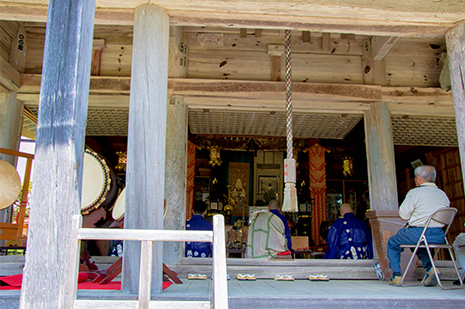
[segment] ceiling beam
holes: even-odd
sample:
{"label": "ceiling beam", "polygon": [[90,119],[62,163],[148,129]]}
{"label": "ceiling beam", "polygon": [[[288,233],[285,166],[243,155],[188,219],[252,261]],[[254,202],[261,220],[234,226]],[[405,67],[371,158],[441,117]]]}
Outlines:
{"label": "ceiling beam", "polygon": [[374,61],[379,61],[383,59],[386,55],[392,48],[399,39],[401,37],[382,37],[374,36],[371,41],[372,47],[372,56]]}
{"label": "ceiling beam", "polygon": [[[448,106],[453,104],[452,94],[440,88],[388,87],[345,84],[323,84],[294,82],[293,87],[293,100],[297,101],[310,100],[319,101],[364,102],[383,101],[396,104],[401,104],[405,103],[412,104],[444,105]],[[257,81],[219,80],[176,78],[168,78],[168,95],[181,95],[187,97],[208,97],[226,100],[235,100],[239,99],[250,100],[280,100],[285,97],[285,82]],[[111,77],[91,76],[90,89],[90,94],[105,101],[111,102],[112,98],[129,96],[131,82],[130,77]],[[29,95],[39,95],[41,75],[31,74],[21,74],[20,85],[18,92],[19,97],[25,98]]]}
{"label": "ceiling beam", "polygon": [[19,89],[20,81],[20,73],[9,63],[2,58],[4,57],[0,57],[0,83],[4,86],[9,90],[16,91]]}
{"label": "ceiling beam", "polygon": [[[271,29],[287,29],[307,31],[335,33],[346,33],[379,36],[414,37],[443,37],[445,32],[454,26],[454,22],[460,20],[460,14],[448,13],[439,18],[435,14],[428,12],[402,12],[386,10],[362,10],[355,8],[340,8],[319,6],[317,11],[310,4],[307,9],[299,5],[297,10],[288,4],[267,3],[267,7],[236,8],[229,11],[220,10],[217,6],[196,7],[186,10],[186,3],[171,1],[172,3],[159,3],[166,8],[170,18],[171,25],[186,26],[207,26],[233,28]],[[0,1],[0,19],[8,20],[46,22],[47,10],[47,4],[31,4]],[[95,13],[95,24],[134,25],[134,8],[111,8],[97,7]],[[271,4],[286,6],[286,14],[276,13]]]}

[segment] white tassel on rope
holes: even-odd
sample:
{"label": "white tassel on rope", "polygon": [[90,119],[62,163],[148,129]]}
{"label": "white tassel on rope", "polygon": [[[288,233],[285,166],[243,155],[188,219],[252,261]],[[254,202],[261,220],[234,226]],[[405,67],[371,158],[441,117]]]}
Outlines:
{"label": "white tassel on rope", "polygon": [[284,179],[285,183],[283,203],[282,210],[284,212],[298,212],[297,203],[297,193],[295,184],[296,182],[296,163],[295,159],[291,158],[292,159],[284,159]]}
{"label": "white tassel on rope", "polygon": [[285,62],[286,94],[286,106],[287,118],[286,127],[287,155],[287,159],[284,160],[284,177],[285,185],[283,199],[283,204],[281,210],[284,212],[298,212],[297,201],[297,193],[295,184],[296,182],[296,161],[293,157],[293,144],[292,121],[292,97],[291,64],[291,39],[290,30],[286,30],[285,41],[285,56],[286,64]]}

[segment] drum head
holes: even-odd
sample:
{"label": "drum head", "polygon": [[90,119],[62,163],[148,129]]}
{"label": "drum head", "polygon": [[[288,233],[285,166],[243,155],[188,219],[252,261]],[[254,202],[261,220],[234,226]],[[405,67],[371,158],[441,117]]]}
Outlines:
{"label": "drum head", "polygon": [[111,182],[110,171],[104,159],[100,158],[96,153],[86,150],[84,154],[83,181],[82,185],[81,206],[81,214],[87,214],[96,209],[105,201],[107,193],[108,193],[111,187]]}
{"label": "drum head", "polygon": [[124,216],[125,208],[125,188],[124,188],[118,197],[114,205],[112,212],[113,219],[117,221],[121,220]]}
{"label": "drum head", "polygon": [[21,181],[18,173],[14,167],[9,163],[3,160],[0,160],[0,209],[6,208],[15,202],[19,195],[21,190]]}

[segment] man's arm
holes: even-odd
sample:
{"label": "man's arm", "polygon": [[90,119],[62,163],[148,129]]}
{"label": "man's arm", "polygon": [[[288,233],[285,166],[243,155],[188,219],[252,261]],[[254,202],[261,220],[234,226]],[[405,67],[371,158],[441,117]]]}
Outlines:
{"label": "man's arm", "polygon": [[400,216],[402,220],[407,221],[409,220],[415,209],[415,204],[410,193],[410,191],[401,205],[399,209],[399,216]]}

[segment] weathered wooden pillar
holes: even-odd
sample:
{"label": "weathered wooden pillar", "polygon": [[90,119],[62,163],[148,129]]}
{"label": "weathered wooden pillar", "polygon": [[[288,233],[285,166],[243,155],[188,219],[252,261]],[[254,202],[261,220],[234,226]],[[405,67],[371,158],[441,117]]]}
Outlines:
{"label": "weathered wooden pillar", "polygon": [[449,65],[452,93],[454,104],[457,134],[461,161],[462,177],[465,181],[465,22],[461,22],[446,33],[447,56]]}
{"label": "weathered wooden pillar", "polygon": [[[164,9],[155,5],[148,4],[136,7],[134,26],[133,53],[129,115],[127,158],[125,228],[134,229],[163,229],[163,215],[165,187],[165,158],[167,107],[167,91],[169,28],[169,17]],[[122,291],[126,292],[137,293],[139,283],[140,243],[128,241],[124,244]],[[163,243],[155,242],[153,248],[152,292],[161,292],[163,280],[162,260],[163,256]]]}
{"label": "weathered wooden pillar", "polygon": [[[9,91],[0,85],[0,147],[13,150],[18,150],[21,134],[23,102],[16,100],[16,91]],[[8,161],[10,164],[15,165],[16,161],[16,157],[2,154],[2,160]]]}
{"label": "weathered wooden pillar", "polygon": [[[17,100],[16,99],[16,92],[7,89],[0,85],[0,148],[4,148],[18,151],[21,134],[22,119],[23,103]],[[0,210],[0,222],[11,222],[11,207],[6,209]],[[8,162],[14,166],[16,166],[17,158],[10,155],[0,154],[0,159]]]}
{"label": "weathered wooden pillar", "polygon": [[[179,229],[185,229],[186,191],[186,167],[187,145],[187,128],[186,107],[181,96],[172,95],[169,99],[167,109],[166,160],[165,167],[166,171],[165,175],[165,201],[166,199],[164,222],[164,229],[172,230]],[[186,41],[181,27],[170,27],[169,56],[169,63],[168,76],[171,78],[183,78],[187,76],[187,58]],[[165,242],[163,250],[163,260],[165,264],[172,265],[180,264],[180,259],[183,255],[183,244],[180,242]]]}
{"label": "weathered wooden pillar", "polygon": [[365,114],[365,123],[366,139],[367,155],[369,178],[370,202],[371,210],[398,210],[398,204],[395,162],[393,141],[391,123],[391,119],[387,103],[383,102],[371,103],[371,108]]}
{"label": "weathered wooden pillar", "polygon": [[[183,102],[183,97],[173,96],[168,106],[168,111],[166,143],[166,164],[165,191],[166,207],[164,219],[164,229],[170,230],[185,229],[186,177],[187,132],[186,115],[186,107]],[[180,263],[180,259],[183,254],[183,244],[180,242],[164,242],[164,248],[163,261],[169,265],[175,265]]]}
{"label": "weathered wooden pillar", "polygon": [[365,129],[369,180],[370,202],[371,211],[366,214],[370,221],[376,250],[375,257],[379,259],[383,271],[388,278],[391,272],[388,268],[387,251],[387,242],[390,236],[396,233],[398,229],[402,227],[401,219],[398,215],[398,204],[394,150],[390,114],[387,102],[377,102],[371,104],[370,109],[365,112]]}
{"label": "weathered wooden pillar", "polygon": [[[31,205],[28,238],[28,247],[23,275],[20,303],[20,308],[71,308],[66,302],[70,284],[76,284],[70,281],[70,271],[75,270],[78,264],[77,239],[71,239],[72,217],[80,214],[83,156],[90,74],[93,29],[95,6],[95,1],[85,0],[57,0],[49,1],[40,96],[34,170],[33,178],[34,182]],[[75,258],[70,256],[70,252],[76,252]]]}

